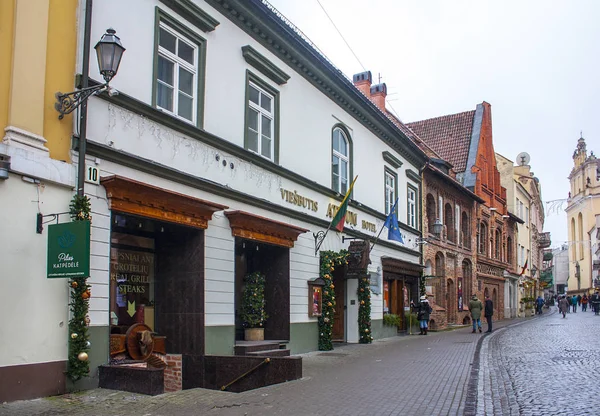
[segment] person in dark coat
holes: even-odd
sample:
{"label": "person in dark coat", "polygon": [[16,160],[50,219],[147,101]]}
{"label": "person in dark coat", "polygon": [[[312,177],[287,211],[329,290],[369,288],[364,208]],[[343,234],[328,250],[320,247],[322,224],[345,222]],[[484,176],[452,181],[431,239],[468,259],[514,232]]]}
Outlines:
{"label": "person in dark coat", "polygon": [[478,299],[476,295],[473,295],[469,304],[469,311],[471,312],[471,316],[473,325],[472,333],[475,333],[477,328],[482,333],[481,322],[481,314],[483,307],[482,302]]}
{"label": "person in dark coat", "polygon": [[419,320],[420,328],[420,335],[427,335],[428,329],[428,324],[430,317],[431,312],[432,314],[432,308],[429,303],[426,295],[420,297],[420,301],[418,305],[416,305],[411,300],[411,305],[413,309],[417,314],[417,319]]}
{"label": "person in dark coat", "polygon": [[565,296],[562,296],[558,303],[559,310],[562,314],[564,319],[566,317],[566,313],[568,312],[570,307],[568,302]]}
{"label": "person in dark coat", "polygon": [[487,323],[487,333],[491,333],[492,331],[492,325],[493,307],[493,303],[489,296],[486,296],[485,300],[484,313]]}

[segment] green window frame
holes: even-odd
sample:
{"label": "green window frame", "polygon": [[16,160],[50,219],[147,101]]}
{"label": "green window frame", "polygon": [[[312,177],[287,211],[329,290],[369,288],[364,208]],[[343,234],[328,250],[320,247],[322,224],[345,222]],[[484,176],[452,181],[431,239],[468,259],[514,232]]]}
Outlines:
{"label": "green window frame", "polygon": [[[345,195],[354,177],[353,174],[353,145],[350,133],[344,124],[337,123],[332,127],[331,136],[331,189],[340,194]],[[343,138],[346,145],[345,153],[340,151],[339,146],[336,145],[336,140],[339,141],[339,138]],[[343,163],[346,163],[345,176],[342,169]]]}
{"label": "green window frame", "polygon": [[[277,164],[279,163],[280,115],[280,95],[279,91],[247,69],[246,74],[245,91],[245,98],[244,147],[245,149]],[[265,155],[266,144],[268,144],[269,150],[269,155]]]}
{"label": "green window frame", "polygon": [[407,225],[415,229],[419,229],[419,223],[418,219],[419,209],[419,192],[417,188],[408,184],[407,187]]}
{"label": "green window frame", "polygon": [[206,40],[171,16],[156,6],[155,13],[155,27],[152,106],[172,116],[202,128],[203,124],[206,50]]}
{"label": "green window frame", "polygon": [[393,171],[387,167],[384,167],[384,210],[386,215],[389,215],[392,208],[398,197],[398,175]]}

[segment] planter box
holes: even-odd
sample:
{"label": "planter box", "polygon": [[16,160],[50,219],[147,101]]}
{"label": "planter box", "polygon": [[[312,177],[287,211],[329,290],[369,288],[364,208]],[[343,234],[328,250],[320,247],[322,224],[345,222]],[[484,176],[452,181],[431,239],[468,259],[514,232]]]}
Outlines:
{"label": "planter box", "polygon": [[103,365],[99,367],[99,387],[109,389],[125,391],[142,394],[151,395],[158,395],[164,393],[164,373],[163,369],[155,368],[143,368],[124,365]]}
{"label": "planter box", "polygon": [[247,328],[249,329],[245,329],[244,333],[245,335],[244,336],[246,341],[263,341],[264,339],[264,328]]}

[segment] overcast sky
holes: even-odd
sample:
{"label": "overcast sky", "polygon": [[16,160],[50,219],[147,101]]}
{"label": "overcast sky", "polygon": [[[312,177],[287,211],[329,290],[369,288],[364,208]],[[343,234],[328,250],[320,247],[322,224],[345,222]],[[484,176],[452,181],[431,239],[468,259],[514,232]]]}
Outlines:
{"label": "overcast sky", "polygon": [[[311,39],[330,61],[349,77],[366,69],[371,71],[375,82],[379,74],[388,87],[388,105],[405,123],[475,109],[477,104],[487,100],[492,106],[494,150],[514,161],[519,153],[525,151],[530,154],[532,171],[541,180],[543,201],[566,199],[569,191],[568,176],[573,166],[572,156],[581,130],[589,149],[600,155],[600,0],[504,0],[500,1],[434,0],[270,0],[271,4]],[[547,212],[545,230],[552,233],[552,247],[557,246],[567,239],[566,202],[560,214]],[[359,63],[327,17],[322,5],[358,58]]]}

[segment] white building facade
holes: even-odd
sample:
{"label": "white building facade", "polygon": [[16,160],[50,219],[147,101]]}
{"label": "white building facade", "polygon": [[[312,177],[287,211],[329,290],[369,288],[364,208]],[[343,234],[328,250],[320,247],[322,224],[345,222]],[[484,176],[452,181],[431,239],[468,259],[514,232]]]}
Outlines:
{"label": "white building facade", "polygon": [[[91,39],[98,39],[107,27],[113,27],[127,49],[112,85],[120,95],[92,97],[88,104],[87,164],[99,170],[99,183],[85,185],[93,209],[90,319],[98,341],[94,364],[107,362],[109,333],[126,330],[132,323],[142,321],[167,339],[167,349],[186,355],[230,355],[243,336],[239,313],[243,276],[256,270],[266,275],[267,320],[264,339],[284,341],[293,354],[318,349],[318,323],[309,310],[309,281],[319,277],[320,258],[316,248],[316,234],[327,229],[352,180],[357,176],[343,234],[330,229],[319,250],[338,252],[349,247],[346,238],[375,239],[394,200],[398,199],[398,216],[404,244],[385,240],[386,231],[370,253],[372,334],[376,338],[391,334],[383,324],[384,303],[383,280],[404,279],[410,300],[418,296],[418,279],[421,274],[420,230],[421,172],[426,156],[397,127],[284,18],[263,1],[109,0],[94,3]],[[334,276],[337,303],[333,339],[358,343],[358,279],[347,279],[342,271]],[[101,81],[92,60],[90,79]]]}

